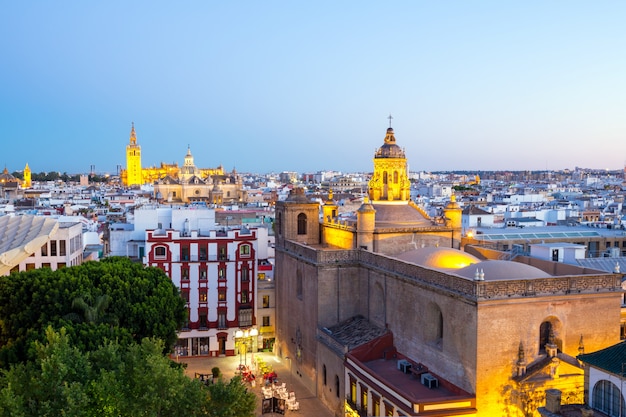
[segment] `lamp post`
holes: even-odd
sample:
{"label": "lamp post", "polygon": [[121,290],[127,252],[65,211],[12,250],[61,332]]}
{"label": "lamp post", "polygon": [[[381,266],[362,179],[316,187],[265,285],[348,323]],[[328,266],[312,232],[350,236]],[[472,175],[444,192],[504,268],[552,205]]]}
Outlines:
{"label": "lamp post", "polygon": [[235,331],[235,342],[238,349],[239,354],[240,358],[240,365],[242,365],[242,357],[241,353],[242,347],[242,340],[244,336],[244,331],[240,330]]}
{"label": "lamp post", "polygon": [[240,357],[240,366],[242,363],[242,350],[243,352],[243,365],[247,367],[247,352],[248,350],[252,351],[252,338],[258,336],[258,330],[255,328],[248,330],[242,330],[240,329],[235,332],[235,338],[236,344],[238,348]]}

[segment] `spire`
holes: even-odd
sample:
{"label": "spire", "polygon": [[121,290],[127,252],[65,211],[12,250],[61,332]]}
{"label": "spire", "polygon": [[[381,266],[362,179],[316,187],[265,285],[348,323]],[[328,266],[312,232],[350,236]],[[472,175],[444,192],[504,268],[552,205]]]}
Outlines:
{"label": "spire", "polygon": [[134,126],[134,122],[131,122],[131,127],[130,140],[130,144],[132,145],[136,145],[136,134]]}

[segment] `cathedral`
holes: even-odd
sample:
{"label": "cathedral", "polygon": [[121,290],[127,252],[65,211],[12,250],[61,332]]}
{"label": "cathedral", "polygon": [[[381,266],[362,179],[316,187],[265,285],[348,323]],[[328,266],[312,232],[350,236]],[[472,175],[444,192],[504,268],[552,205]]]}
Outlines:
{"label": "cathedral", "polygon": [[[374,413],[393,416],[412,415],[429,404],[434,415],[519,416],[532,415],[545,399],[545,389],[557,388],[564,392],[564,402],[582,403],[584,380],[582,365],[574,358],[581,353],[598,350],[620,341],[621,275],[520,256],[511,259],[505,253],[478,247],[459,249],[461,209],[453,197],[440,218],[432,218],[410,200],[406,158],[390,126],[381,147],[374,154],[374,170],[366,200],[351,218],[339,218],[331,193],[325,204],[310,201],[302,190],[295,189],[286,201],[276,203],[276,239],[277,355],[292,358],[292,373],[311,389],[335,414]],[[365,365],[347,367],[364,348],[341,340],[357,340],[357,334],[339,340],[332,329],[361,317],[374,327],[393,336],[393,352],[402,352],[408,361],[426,365],[433,379],[466,394],[466,400],[433,402],[442,386],[426,390],[426,394],[410,394],[406,385],[394,390],[387,377],[372,370],[355,374],[354,369],[368,369]],[[383,352],[377,361],[394,360]],[[372,348],[367,355],[372,356],[377,350]]]}
{"label": "cathedral", "polygon": [[129,142],[126,147],[126,168],[121,173],[121,181],[126,187],[140,186],[146,184],[154,184],[154,196],[157,200],[168,203],[186,204],[196,202],[203,202],[209,204],[239,204],[247,201],[247,196],[242,184],[242,180],[235,170],[226,174],[222,166],[215,168],[199,168],[195,165],[193,156],[189,147],[185,156],[183,166],[179,167],[177,163],[171,164],[162,163],[157,167],[142,168],[141,159],[141,147],[137,142],[136,131],[133,123],[131,129]]}

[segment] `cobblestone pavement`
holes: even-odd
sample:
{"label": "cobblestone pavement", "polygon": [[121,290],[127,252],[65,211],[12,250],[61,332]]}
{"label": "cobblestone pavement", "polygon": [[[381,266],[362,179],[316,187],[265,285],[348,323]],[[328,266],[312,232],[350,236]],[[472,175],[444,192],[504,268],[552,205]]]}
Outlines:
{"label": "cobblestone pavement", "polygon": [[[278,376],[278,382],[285,382],[288,392],[294,391],[301,408],[297,411],[291,410],[286,411],[285,416],[333,417],[333,413],[329,410],[316,398],[315,394],[311,392],[295,378],[289,375],[289,362],[276,356],[271,353],[259,352],[254,354],[248,353],[245,358],[239,356],[221,357],[201,357],[179,358],[178,361],[188,364],[185,373],[190,377],[194,378],[196,373],[203,374],[210,374],[213,367],[217,366],[225,379],[229,379],[234,376],[240,363],[244,363],[251,367],[258,357],[273,368]],[[257,404],[255,415],[259,417],[277,417],[281,415],[269,413],[262,414],[261,408],[263,395],[261,391],[262,383],[256,383],[254,387],[249,383],[249,389],[254,392],[257,397]],[[262,381],[262,377],[257,374],[257,381]]]}

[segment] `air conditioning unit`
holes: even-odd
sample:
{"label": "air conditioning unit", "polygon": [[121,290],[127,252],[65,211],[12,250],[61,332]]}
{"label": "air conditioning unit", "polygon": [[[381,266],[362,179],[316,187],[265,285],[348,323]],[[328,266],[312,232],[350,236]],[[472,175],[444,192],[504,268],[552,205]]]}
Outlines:
{"label": "air conditioning unit", "polygon": [[403,359],[397,361],[397,368],[402,372],[406,374],[410,373],[411,365],[412,364],[408,361]]}
{"label": "air conditioning unit", "polygon": [[437,378],[435,377],[430,373],[425,373],[421,375],[421,383],[429,388],[429,389],[438,388],[439,384]]}

